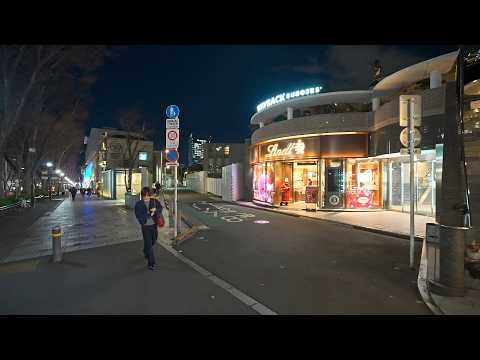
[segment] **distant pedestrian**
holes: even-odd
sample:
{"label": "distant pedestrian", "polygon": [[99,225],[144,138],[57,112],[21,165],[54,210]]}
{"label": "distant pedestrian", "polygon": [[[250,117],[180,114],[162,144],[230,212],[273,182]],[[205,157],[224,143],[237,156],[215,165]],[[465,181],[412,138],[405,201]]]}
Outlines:
{"label": "distant pedestrian", "polygon": [[148,186],[141,189],[141,199],[135,205],[135,215],[141,227],[144,243],[143,251],[149,269],[154,271],[155,264],[155,260],[153,247],[157,240],[158,235],[158,231],[157,227],[165,225],[162,213],[162,207],[159,201],[151,197],[151,191]]}
{"label": "distant pedestrian", "polygon": [[156,182],[155,186],[156,192],[157,196],[158,195],[160,194],[161,186],[159,182]]}
{"label": "distant pedestrian", "polygon": [[75,199],[75,197],[77,192],[77,188],[72,186],[70,189],[70,192],[72,196],[72,201],[76,200]]}

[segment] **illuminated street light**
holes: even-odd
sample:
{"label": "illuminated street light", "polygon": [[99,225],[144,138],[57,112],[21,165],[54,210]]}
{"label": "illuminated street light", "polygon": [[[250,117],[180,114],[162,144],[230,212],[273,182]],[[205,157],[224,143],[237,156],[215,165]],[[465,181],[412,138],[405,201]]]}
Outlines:
{"label": "illuminated street light", "polygon": [[65,175],[62,171],[60,174],[61,178],[62,177]]}
{"label": "illuminated street light", "polygon": [[56,169],[55,172],[56,174],[60,174],[61,172],[61,170],[60,169]]}
{"label": "illuminated street light", "polygon": [[51,162],[47,162],[46,165],[49,169],[50,168],[53,166],[53,163]]}

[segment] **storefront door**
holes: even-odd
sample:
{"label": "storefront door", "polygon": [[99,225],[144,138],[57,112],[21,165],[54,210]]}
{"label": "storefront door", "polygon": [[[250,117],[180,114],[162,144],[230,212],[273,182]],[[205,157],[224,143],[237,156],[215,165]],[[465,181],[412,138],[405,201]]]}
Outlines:
{"label": "storefront door", "polygon": [[344,207],[344,171],[343,160],[325,160],[325,190],[324,188],[325,195],[324,200],[325,198],[324,208],[340,208]]}
{"label": "storefront door", "polygon": [[319,183],[318,179],[318,175],[317,168],[318,170],[317,162],[294,162],[293,165],[293,202],[298,203],[305,204],[305,194],[307,186],[313,186],[318,187]]}

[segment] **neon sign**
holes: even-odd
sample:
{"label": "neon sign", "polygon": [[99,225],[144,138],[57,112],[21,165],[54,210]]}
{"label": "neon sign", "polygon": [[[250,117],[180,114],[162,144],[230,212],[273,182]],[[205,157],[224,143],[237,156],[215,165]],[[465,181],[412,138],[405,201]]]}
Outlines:
{"label": "neon sign", "polygon": [[285,102],[285,101],[299,97],[317,94],[324,88],[320,86],[294,91],[293,92],[283,93],[273,97],[257,105],[257,113],[279,103]]}
{"label": "neon sign", "polygon": [[301,140],[299,139],[295,142],[290,142],[286,147],[282,149],[281,147],[279,150],[279,146],[278,143],[269,145],[267,148],[267,154],[265,154],[265,157],[268,158],[279,156],[283,156],[290,155],[293,153],[300,155],[304,154],[305,148],[305,143]]}

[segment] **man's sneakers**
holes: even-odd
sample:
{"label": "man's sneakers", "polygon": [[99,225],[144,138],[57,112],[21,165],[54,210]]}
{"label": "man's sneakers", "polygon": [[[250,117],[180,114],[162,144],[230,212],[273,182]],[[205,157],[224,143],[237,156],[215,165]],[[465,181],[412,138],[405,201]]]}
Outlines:
{"label": "man's sneakers", "polygon": [[148,265],[148,269],[150,270],[154,270],[155,268],[155,266],[153,265]]}

